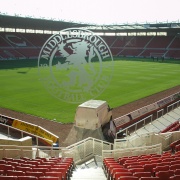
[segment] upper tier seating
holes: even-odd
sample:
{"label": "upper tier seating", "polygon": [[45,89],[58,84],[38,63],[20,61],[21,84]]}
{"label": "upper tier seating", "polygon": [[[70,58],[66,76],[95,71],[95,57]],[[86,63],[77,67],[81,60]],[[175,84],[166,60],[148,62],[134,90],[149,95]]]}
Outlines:
{"label": "upper tier seating", "polygon": [[[118,36],[102,36],[102,39],[107,43],[110,48],[112,52],[113,56],[125,56],[146,57],[150,57],[150,53],[163,53],[166,57],[173,58],[180,58],[180,38],[172,36]],[[14,33],[0,32],[0,59],[26,58],[38,58],[39,53],[41,48],[51,35],[47,34],[42,34],[20,33]]]}

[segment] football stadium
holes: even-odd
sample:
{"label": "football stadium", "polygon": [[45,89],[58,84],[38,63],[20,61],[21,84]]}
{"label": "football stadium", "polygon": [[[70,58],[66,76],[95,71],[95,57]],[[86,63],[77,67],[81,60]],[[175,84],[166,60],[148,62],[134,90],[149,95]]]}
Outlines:
{"label": "football stadium", "polygon": [[67,2],[52,0],[52,2],[28,2],[11,0],[10,2],[1,2],[0,13],[0,123],[0,180],[93,180],[180,180],[180,174],[180,28],[180,18],[178,13],[178,0],[173,0],[168,5],[153,1],[148,3],[140,0],[123,2],[114,0],[110,3],[105,1],[79,1],[68,0]]}

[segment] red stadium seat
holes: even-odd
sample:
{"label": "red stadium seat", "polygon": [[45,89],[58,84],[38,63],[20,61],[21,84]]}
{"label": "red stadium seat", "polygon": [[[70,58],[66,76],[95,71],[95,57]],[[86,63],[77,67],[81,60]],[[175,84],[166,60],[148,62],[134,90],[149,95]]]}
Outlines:
{"label": "red stadium seat", "polygon": [[149,158],[144,158],[140,159],[137,159],[137,162],[148,161],[149,161]]}
{"label": "red stadium seat", "polygon": [[21,164],[21,167],[28,167],[33,168],[38,167],[36,165],[28,164]]}
{"label": "red stadium seat", "polygon": [[170,166],[170,170],[173,170],[180,169],[180,164],[175,164]]}
{"label": "red stadium seat", "polygon": [[0,164],[0,170],[4,170],[4,169],[6,165],[7,164]]}
{"label": "red stadium seat", "polygon": [[33,168],[33,171],[36,172],[42,172],[44,173],[50,170],[47,168]]}
{"label": "red stadium seat", "polygon": [[162,163],[157,163],[156,166],[170,166],[171,164],[171,162],[160,162]]}
{"label": "red stadium seat", "polygon": [[111,164],[106,164],[105,169],[106,174],[110,172],[109,171],[110,167],[115,167],[113,168],[118,167],[119,168],[124,167],[118,163],[109,163]]}
{"label": "red stadium seat", "polygon": [[149,164],[149,161],[139,161],[139,164],[144,166],[145,164]]}
{"label": "red stadium seat", "polygon": [[22,159],[26,161],[28,161],[32,160],[28,157],[20,157],[20,159]]}
{"label": "red stadium seat", "polygon": [[156,164],[145,164],[144,167],[144,171],[147,172],[151,172],[153,176],[154,172],[153,174],[153,168],[157,167],[156,166]]}
{"label": "red stadium seat", "polygon": [[165,157],[170,156],[172,155],[172,152],[170,151],[164,151],[162,155],[160,156],[162,157],[164,157],[167,156]]}
{"label": "red stadium seat", "polygon": [[51,168],[57,168],[55,167],[60,166],[62,168],[68,168],[66,169],[70,172],[73,168],[73,164],[70,162],[61,162],[63,163],[58,163],[52,166],[54,167]]}
{"label": "red stadium seat", "polygon": [[163,159],[162,158],[162,162],[169,162],[174,161],[174,158],[170,157],[168,157]]}
{"label": "red stadium seat", "polygon": [[0,175],[5,175],[4,172],[4,170],[0,170]]}
{"label": "red stadium seat", "polygon": [[144,168],[132,168],[127,170],[129,170],[129,171],[133,173],[138,172],[144,172]]}
{"label": "red stadium seat", "polygon": [[38,180],[38,178],[34,176],[18,176],[18,180]]}
{"label": "red stadium seat", "polygon": [[18,177],[16,176],[0,176],[0,180],[18,180]]}
{"label": "red stadium seat", "polygon": [[14,159],[13,158],[3,157],[2,160],[9,161],[13,161]]}
{"label": "red stadium seat", "polygon": [[136,172],[134,173],[133,174],[133,175],[140,178],[141,177],[151,177],[151,172]]}
{"label": "red stadium seat", "polygon": [[52,168],[48,171],[53,172],[61,172],[62,173],[62,177],[63,179],[67,179],[68,175],[69,175],[67,169],[65,168]]}
{"label": "red stadium seat", "polygon": [[133,164],[134,165],[140,165],[140,163],[136,161],[137,162],[130,163],[126,163],[126,162],[122,165],[127,168],[128,166]]}
{"label": "red stadium seat", "polygon": [[106,170],[109,169],[110,166],[115,166],[113,165],[121,166],[123,165],[121,165],[117,162],[106,162],[105,164],[105,168]]}
{"label": "red stadium seat", "polygon": [[180,175],[180,169],[176,169],[175,171],[174,169],[174,175]]}
{"label": "red stadium seat", "polygon": [[113,177],[115,173],[126,173],[126,172],[132,175],[132,172],[129,172],[128,169],[124,168],[113,168],[108,175],[108,177]]}
{"label": "red stadium seat", "polygon": [[157,157],[161,158],[161,154],[151,154],[151,158]]}
{"label": "red stadium seat", "polygon": [[56,164],[58,164],[58,163],[46,161],[47,162],[43,162],[43,165],[51,165],[52,167]]}
{"label": "red stadium seat", "polygon": [[160,178],[158,177],[142,177],[138,180],[160,180]]}
{"label": "red stadium seat", "polygon": [[180,139],[178,140],[177,140],[171,143],[170,146],[173,153],[175,150],[175,146],[179,144],[180,144]]}
{"label": "red stadium seat", "polygon": [[121,177],[117,179],[121,180],[139,180],[139,178],[134,176],[119,176]]}
{"label": "red stadium seat", "polygon": [[8,170],[7,173],[8,176],[21,176],[25,175],[25,172],[21,171]]}
{"label": "red stadium seat", "polygon": [[59,177],[57,178],[62,179],[63,178],[63,180],[66,180],[67,178],[68,177],[62,177],[62,172],[45,172],[45,176],[46,176]]}
{"label": "red stadium seat", "polygon": [[42,163],[38,162],[40,161],[28,161],[27,164],[29,164],[37,166]]}
{"label": "red stadium seat", "polygon": [[111,178],[112,179],[117,180],[122,176],[130,176],[134,175],[130,172],[117,172],[114,174],[113,175]]}
{"label": "red stadium seat", "polygon": [[16,166],[19,166],[19,163],[18,162],[8,162],[8,165],[10,165],[14,167],[15,167],[16,170]]}
{"label": "red stadium seat", "polygon": [[175,175],[173,176],[172,176],[168,179],[171,180],[180,180],[180,175]]}
{"label": "red stadium seat", "polygon": [[17,171],[21,171],[25,172],[29,171],[33,171],[33,169],[29,167],[25,167],[17,166],[16,169]]}
{"label": "red stadium seat", "polygon": [[13,159],[13,162],[17,162],[19,165],[22,164],[26,163],[28,161],[21,159]]}
{"label": "red stadium seat", "polygon": [[121,157],[123,158],[119,158],[118,161],[120,165],[123,165],[127,159],[130,159],[127,157]]}
{"label": "red stadium seat", "polygon": [[171,161],[170,164],[172,165],[176,164],[180,164],[180,160],[173,160],[175,161]]}
{"label": "red stadium seat", "polygon": [[151,158],[153,156],[150,154],[146,154],[148,155],[143,154],[145,155],[141,155],[140,157],[141,159],[144,158],[142,159],[147,158]]}
{"label": "red stadium seat", "polygon": [[153,169],[154,174],[155,173],[161,171],[168,171],[169,170],[169,166],[167,165],[163,165],[165,166],[157,166],[154,168]]}
{"label": "red stadium seat", "polygon": [[163,133],[168,132],[169,131],[179,123],[179,121],[175,121],[175,122],[171,124],[163,130],[160,132]]}
{"label": "red stadium seat", "polygon": [[36,167],[38,168],[46,168],[51,169],[53,167],[50,165],[43,165],[41,164]]}
{"label": "red stadium seat", "polygon": [[6,161],[4,160],[0,160],[0,164],[6,164]]}
{"label": "red stadium seat", "polygon": [[7,174],[7,171],[10,170],[14,170],[15,168],[13,166],[9,165],[4,165],[3,167],[3,164],[0,164],[0,169],[3,170],[4,170],[4,174]]}
{"label": "red stadium seat", "polygon": [[149,163],[161,163],[163,161],[160,159],[154,159],[149,161],[151,162]]}
{"label": "red stadium seat", "polygon": [[[43,164],[44,162],[44,160],[42,159],[34,159],[30,161],[36,161],[40,164]],[[45,162],[47,162],[46,160]],[[28,160],[28,162],[29,162],[29,161]]]}
{"label": "red stadium seat", "polygon": [[125,165],[127,163],[131,163],[131,164],[135,162],[138,162],[137,159],[129,159],[125,161]]}
{"label": "red stadium seat", "polygon": [[111,171],[115,168],[124,169],[124,167],[123,166],[118,164],[119,165],[110,165],[107,169],[107,173],[111,173]]}
{"label": "red stadium seat", "polygon": [[58,165],[54,165],[51,169],[55,169],[54,168],[56,169],[61,168],[65,168],[67,171],[67,173],[71,174],[74,167],[73,166],[73,165],[68,164],[70,165],[65,164],[67,165],[63,164],[56,164]]}
{"label": "red stadium seat", "polygon": [[44,173],[42,172],[37,172],[27,171],[26,174],[28,176],[34,176],[39,178],[39,177],[44,175]]}
{"label": "red stadium seat", "polygon": [[43,161],[44,162],[48,161],[47,160],[47,158],[41,157],[36,157],[36,160],[39,159]]}
{"label": "red stadium seat", "polygon": [[170,177],[174,175],[174,171],[170,170],[166,171],[162,171],[156,172],[156,177],[160,177],[158,178],[165,180],[169,180],[169,176]]}
{"label": "red stadium seat", "polygon": [[37,180],[60,180],[59,177],[54,177],[46,176],[42,176],[44,177],[39,177],[39,179]]}
{"label": "red stadium seat", "polygon": [[180,151],[180,144],[179,144],[175,146],[175,151],[177,151],[175,152]]}
{"label": "red stadium seat", "polygon": [[136,168],[143,168],[143,165],[131,165],[127,167],[127,169]]}
{"label": "red stadium seat", "polygon": [[108,159],[103,161],[104,167],[107,167],[107,165],[112,163],[116,164],[120,164],[118,162],[113,159]]}

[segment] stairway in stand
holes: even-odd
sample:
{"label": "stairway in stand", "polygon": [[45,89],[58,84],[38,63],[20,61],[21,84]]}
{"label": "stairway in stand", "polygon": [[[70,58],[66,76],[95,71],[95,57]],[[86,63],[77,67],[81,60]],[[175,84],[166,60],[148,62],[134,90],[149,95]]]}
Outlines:
{"label": "stairway in stand", "polygon": [[87,167],[83,169],[79,168],[74,171],[71,178],[69,179],[74,180],[105,180],[107,179],[102,168],[101,167],[93,168],[87,168]]}
{"label": "stairway in stand", "polygon": [[100,157],[96,157],[92,159],[85,163],[80,165],[76,165],[76,169],[74,170],[72,175],[70,179],[73,180],[105,180],[107,179],[104,172],[102,168],[102,158]]}

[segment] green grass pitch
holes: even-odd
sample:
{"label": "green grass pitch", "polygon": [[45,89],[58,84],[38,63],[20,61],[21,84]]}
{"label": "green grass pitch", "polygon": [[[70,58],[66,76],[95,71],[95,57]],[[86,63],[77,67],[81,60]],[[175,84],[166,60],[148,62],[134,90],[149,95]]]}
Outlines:
{"label": "green grass pitch", "polygon": [[[59,122],[66,123],[74,122],[74,117],[77,105],[79,104],[74,104],[68,103],[61,101],[53,96],[47,92],[42,84],[39,80],[38,73],[37,60],[20,60],[18,61],[0,61],[0,107],[6,108],[25,113],[30,114],[52,120],[57,119],[55,120]],[[103,93],[95,99],[106,100],[112,108],[122,105],[153,94],[176,86],[180,84],[180,65],[179,61],[171,63],[170,59],[168,64],[168,62],[152,62],[151,60],[133,59],[116,59],[114,62],[114,68],[113,77],[111,81],[109,86],[105,89]]]}

